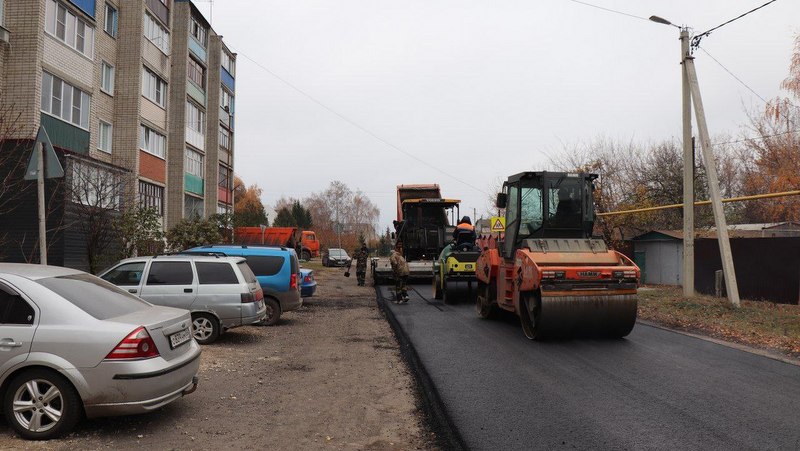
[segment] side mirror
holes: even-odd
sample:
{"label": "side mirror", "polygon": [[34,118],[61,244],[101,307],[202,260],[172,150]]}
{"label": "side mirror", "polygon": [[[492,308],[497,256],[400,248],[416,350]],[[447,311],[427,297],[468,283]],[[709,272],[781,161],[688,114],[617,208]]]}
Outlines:
{"label": "side mirror", "polygon": [[496,203],[496,207],[501,209],[505,209],[507,205],[507,194],[505,193],[499,193],[497,194]]}

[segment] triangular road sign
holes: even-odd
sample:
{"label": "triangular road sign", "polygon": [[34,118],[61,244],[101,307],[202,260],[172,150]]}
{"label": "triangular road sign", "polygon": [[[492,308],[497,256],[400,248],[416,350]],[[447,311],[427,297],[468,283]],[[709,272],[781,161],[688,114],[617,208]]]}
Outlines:
{"label": "triangular road sign", "polygon": [[28,163],[24,179],[29,180],[36,180],[38,175],[38,160],[40,152],[38,146],[40,144],[44,147],[45,159],[45,178],[59,178],[64,176],[64,171],[56,154],[50,140],[44,127],[40,125],[32,153]]}
{"label": "triangular road sign", "polygon": [[504,232],[505,230],[505,218],[503,217],[498,217],[496,216],[491,218],[491,231],[494,232]]}

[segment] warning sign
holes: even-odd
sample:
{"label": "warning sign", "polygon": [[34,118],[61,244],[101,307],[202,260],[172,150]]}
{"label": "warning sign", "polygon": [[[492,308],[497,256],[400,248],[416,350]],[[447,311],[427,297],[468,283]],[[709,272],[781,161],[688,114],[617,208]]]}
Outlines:
{"label": "warning sign", "polygon": [[492,216],[490,221],[491,227],[491,231],[494,232],[504,232],[505,230],[505,217]]}

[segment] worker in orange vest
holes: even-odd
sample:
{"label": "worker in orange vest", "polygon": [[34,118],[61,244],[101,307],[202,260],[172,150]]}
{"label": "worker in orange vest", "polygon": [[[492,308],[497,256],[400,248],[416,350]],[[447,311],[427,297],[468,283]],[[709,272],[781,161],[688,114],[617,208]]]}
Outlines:
{"label": "worker in orange vest", "polygon": [[454,240],[458,243],[467,242],[475,242],[475,234],[473,225],[471,224],[471,220],[469,216],[463,216],[453,232],[453,236]]}

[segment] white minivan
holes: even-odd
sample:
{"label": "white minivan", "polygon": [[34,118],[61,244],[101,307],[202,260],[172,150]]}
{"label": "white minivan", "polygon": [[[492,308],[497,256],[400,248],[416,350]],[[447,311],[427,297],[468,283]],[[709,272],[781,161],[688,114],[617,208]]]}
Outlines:
{"label": "white minivan", "polygon": [[255,276],[243,257],[231,257],[188,255],[153,256],[123,259],[101,274],[101,278],[153,304],[186,309],[191,312],[194,337],[199,344],[211,344],[227,329],[259,322],[265,318],[266,312],[263,292]]}

